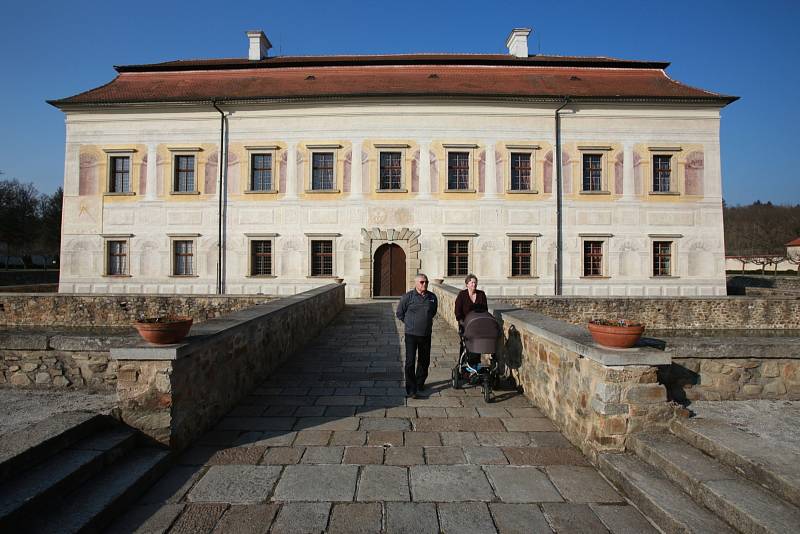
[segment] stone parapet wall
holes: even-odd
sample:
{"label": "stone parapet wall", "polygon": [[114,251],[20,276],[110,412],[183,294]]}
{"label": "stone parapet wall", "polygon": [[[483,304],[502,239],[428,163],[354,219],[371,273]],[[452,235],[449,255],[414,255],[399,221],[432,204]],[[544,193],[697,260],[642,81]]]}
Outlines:
{"label": "stone parapet wall", "polygon": [[[566,437],[593,460],[602,452],[620,452],[625,450],[627,437],[635,432],[666,427],[676,413],[676,406],[668,402],[666,388],[658,382],[657,368],[670,363],[669,355],[652,348],[645,348],[614,351],[593,346],[587,330],[533,312],[490,301],[490,310],[500,321],[505,334],[501,361],[523,389],[526,396],[555,423]],[[431,289],[438,295],[443,316],[450,324],[456,325],[452,312],[457,290],[450,286],[433,284]]]}
{"label": "stone parapet wall", "polygon": [[239,310],[267,302],[277,297],[264,295],[250,296],[188,295],[91,295],[9,293],[0,295],[0,325],[12,326],[23,325],[38,325],[74,327],[79,326],[110,326],[129,325],[141,316],[176,315],[190,316],[198,323]]}
{"label": "stone parapet wall", "polygon": [[535,312],[576,325],[584,325],[593,318],[626,318],[644,323],[648,328],[665,329],[800,329],[800,298],[700,297],[570,297],[532,297],[518,298],[500,297],[492,300]]}
{"label": "stone parapet wall", "polygon": [[212,426],[273,370],[320,332],[344,307],[345,288],[344,284],[332,284],[226,315],[193,328],[192,335],[185,343],[162,347],[147,345],[111,350],[112,357],[119,364],[117,387],[122,420],[161,442],[177,449],[183,448]]}

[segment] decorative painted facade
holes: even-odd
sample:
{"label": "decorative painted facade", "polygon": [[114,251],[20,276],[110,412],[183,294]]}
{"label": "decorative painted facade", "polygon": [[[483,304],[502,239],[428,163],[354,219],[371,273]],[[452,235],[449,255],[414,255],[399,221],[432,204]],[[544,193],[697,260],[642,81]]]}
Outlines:
{"label": "decorative painted facade", "polygon": [[[240,293],[293,294],[343,277],[349,297],[381,295],[378,280],[401,276],[410,288],[416,271],[460,286],[466,272],[476,273],[483,288],[491,295],[553,295],[557,268],[559,194],[554,156],[558,113],[562,185],[562,290],[565,295],[725,295],[719,130],[720,110],[736,98],[691,88],[666,77],[666,64],[591,58],[554,58],[522,54],[518,40],[508,46],[519,55],[415,56],[266,57],[263,34],[253,34],[262,53],[250,58],[118,67],[119,76],[108,85],[52,103],[66,114],[66,149],[60,291],[67,293]],[[391,262],[381,245],[394,244]]]}

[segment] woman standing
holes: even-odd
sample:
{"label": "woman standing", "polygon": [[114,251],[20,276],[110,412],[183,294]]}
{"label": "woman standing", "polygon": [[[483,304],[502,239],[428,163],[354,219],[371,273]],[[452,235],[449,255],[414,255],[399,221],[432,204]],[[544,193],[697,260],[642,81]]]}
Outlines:
{"label": "woman standing", "polygon": [[486,295],[483,291],[477,289],[478,280],[476,276],[470,273],[465,280],[466,289],[460,291],[455,302],[455,315],[460,327],[468,314],[477,309],[483,311],[487,311],[488,305]]}

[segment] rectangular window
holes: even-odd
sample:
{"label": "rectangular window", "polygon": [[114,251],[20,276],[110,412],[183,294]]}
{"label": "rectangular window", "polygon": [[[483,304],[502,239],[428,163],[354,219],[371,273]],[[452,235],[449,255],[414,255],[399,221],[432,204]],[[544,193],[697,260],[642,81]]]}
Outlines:
{"label": "rectangular window", "polygon": [[173,242],[174,260],[174,269],[173,274],[177,276],[191,276],[195,274],[193,256],[194,241],[189,240],[177,240]]}
{"label": "rectangular window", "polygon": [[255,240],[251,242],[251,267],[250,272],[251,276],[272,276],[272,242],[268,240]]}
{"label": "rectangular window", "polygon": [[380,152],[380,178],[379,189],[384,190],[397,190],[401,189],[402,183],[402,152]]}
{"label": "rectangular window", "polygon": [[583,276],[603,276],[603,241],[584,241],[583,246]]}
{"label": "rectangular window", "polygon": [[313,240],[311,243],[311,276],[333,276],[333,242],[329,240]]}
{"label": "rectangular window", "polygon": [[671,261],[672,241],[653,241],[653,276],[672,276]]}
{"label": "rectangular window", "polygon": [[449,190],[465,190],[469,189],[469,175],[470,167],[469,162],[470,156],[470,152],[448,152],[448,184],[447,186]]}
{"label": "rectangular window", "polygon": [[527,191],[532,189],[531,168],[531,154],[527,153],[521,153],[511,152],[511,190],[516,191]]}
{"label": "rectangular window", "polygon": [[464,276],[468,274],[468,262],[469,242],[465,240],[459,240],[455,241],[448,241],[447,246],[447,276]]}
{"label": "rectangular window", "polygon": [[112,156],[110,159],[110,171],[109,192],[114,193],[125,193],[130,192],[130,156]]}
{"label": "rectangular window", "polygon": [[174,192],[195,192],[195,155],[176,155],[174,161]]}
{"label": "rectangular window", "polygon": [[312,154],[312,169],[311,190],[334,190],[334,152],[316,152]]}
{"label": "rectangular window", "polygon": [[583,154],[583,191],[602,191],[602,155],[598,154]]}
{"label": "rectangular window", "polygon": [[107,275],[115,276],[126,275],[128,274],[128,246],[126,241],[107,241]]}
{"label": "rectangular window", "polygon": [[653,155],[653,192],[670,192],[671,170],[671,156],[667,155]]}
{"label": "rectangular window", "polygon": [[532,263],[532,241],[512,241],[511,272],[512,276],[532,276],[532,271],[531,267]]}
{"label": "rectangular window", "polygon": [[251,154],[251,168],[250,191],[269,191],[273,189],[272,168],[272,154]]}

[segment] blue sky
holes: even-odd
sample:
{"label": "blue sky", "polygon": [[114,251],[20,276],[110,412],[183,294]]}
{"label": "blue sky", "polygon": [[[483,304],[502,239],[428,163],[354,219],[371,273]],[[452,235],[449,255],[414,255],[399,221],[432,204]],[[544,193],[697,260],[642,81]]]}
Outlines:
{"label": "blue sky", "polygon": [[433,1],[379,2],[327,1],[154,2],[147,0],[137,2],[37,1],[6,3],[0,19],[0,168],[4,177],[33,183],[41,192],[52,193],[63,181],[64,127],[62,113],[45,103],[45,99],[62,98],[110,81],[116,73],[111,66],[192,58],[239,57],[247,56],[246,29],[264,29],[274,45],[273,53],[288,55],[362,53],[461,52],[505,53],[505,39],[512,27],[531,26],[530,53],[606,56],[670,61],[669,75],[687,84],[742,97],[722,111],[722,154],[724,199],[730,204],[746,204],[759,199],[764,202],[800,204],[800,173],[795,162],[800,126],[800,70],[792,67],[800,56],[800,0],[765,0],[759,3],[739,0],[640,2]]}

